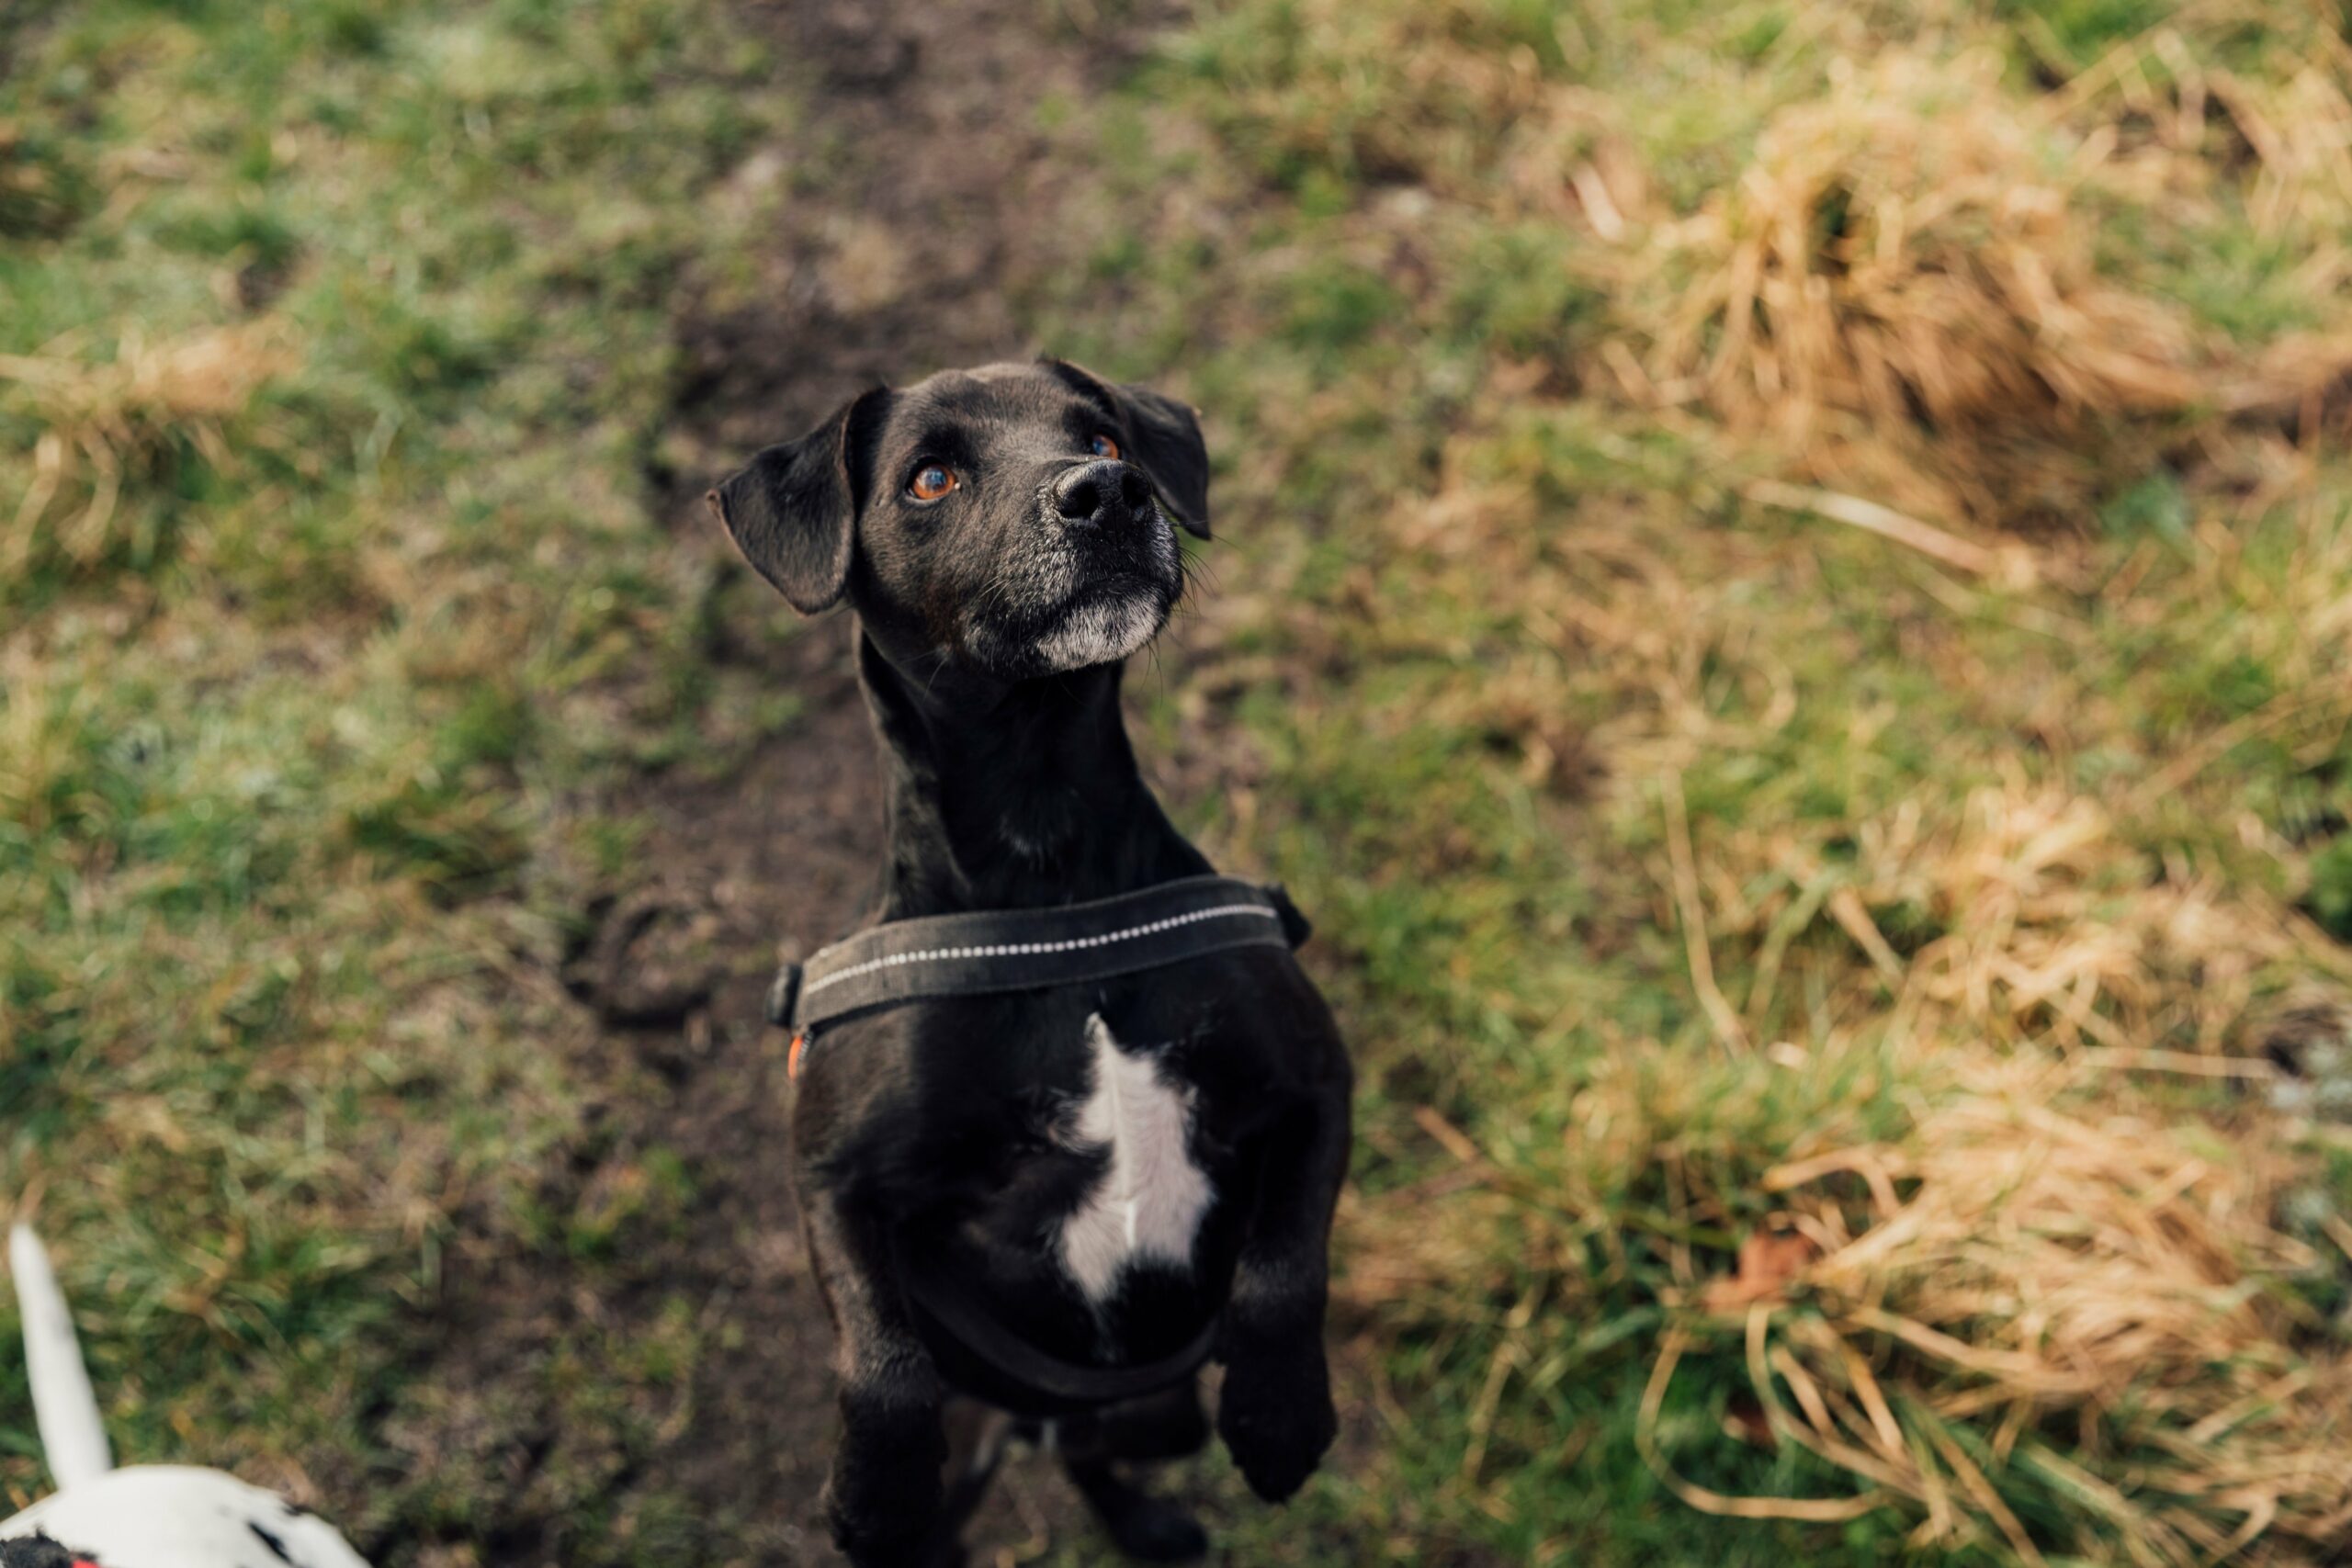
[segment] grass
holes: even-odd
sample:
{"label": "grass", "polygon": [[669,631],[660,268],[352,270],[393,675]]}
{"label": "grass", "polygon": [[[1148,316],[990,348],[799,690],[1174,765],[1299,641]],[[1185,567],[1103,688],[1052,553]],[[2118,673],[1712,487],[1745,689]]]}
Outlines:
{"label": "grass", "polygon": [[[2154,29],[2092,7],[2061,18],[1951,7],[1615,7],[1561,14],[1548,51],[1507,7],[1228,6],[1170,48],[1159,85],[1216,130],[1227,202],[1260,201],[1213,275],[1174,259],[1160,280],[1193,334],[1192,395],[1251,434],[1232,534],[1267,563],[1193,628],[1188,678],[1222,684],[1265,761],[1246,810],[1203,818],[1220,848],[1278,864],[1325,914],[1372,1073],[1345,1295],[1384,1425],[1385,1471],[1329,1507],[1380,1518],[1400,1561],[1462,1539],[1529,1561],[2319,1561],[2344,1540],[2342,1240],[2341,1125],[2304,1114],[2308,1062],[2279,1022],[2347,978],[2331,915],[2346,787],[2347,511],[2332,318],[2272,280],[2336,265],[2352,188],[2256,125],[2258,101],[2342,96],[2344,43],[2301,9],[2217,8]],[[1180,711],[1162,745],[1198,741]]]}
{"label": "grass", "polygon": [[[356,1531],[440,1529],[428,1481],[398,1442],[417,1321],[459,1213],[531,1249],[542,1163],[583,1139],[581,1089],[562,1059],[584,1027],[551,976],[569,919],[622,828],[562,805],[691,742],[720,765],[775,723],[774,700],[701,661],[708,578],[646,515],[642,471],[667,410],[671,325],[662,289],[686,257],[670,192],[708,183],[777,111],[759,58],[713,20],[666,7],[424,9],[384,24],[365,8],[96,6],[24,25],[7,92],[10,122],[55,127],[57,155],[102,194],[75,221],[0,253],[0,423],[7,430],[0,579],[0,1183],[59,1239],[120,1450],[236,1466],[331,1502]],[[21,1372],[0,1358],[0,1488],[21,1499],[38,1476]],[[640,1207],[680,1201],[654,1181]]]}
{"label": "grass", "polygon": [[[1283,1516],[1234,1510],[1238,1561],[2321,1562],[2346,1545],[2352,1158],[2343,1089],[2352,957],[2352,470],[2343,452],[2352,51],[2324,7],[1940,5],[1225,1],[1180,26],[1108,99],[1044,117],[1100,186],[1026,306],[1041,342],[1202,404],[1220,468],[1216,583],[1139,698],[1147,752],[1233,756],[1228,785],[1179,806],[1220,860],[1283,874],[1318,922],[1317,959],[1366,1069],[1334,1325],[1358,1415],[1353,1460]],[[125,1451],[229,1464],[311,1492],[401,1564],[466,1539],[502,1501],[401,1451],[402,1415],[453,1395],[417,1382],[413,1326],[455,1229],[582,1270],[694,1201],[663,1152],[581,1213],[548,1210],[536,1174],[594,1140],[569,1060],[585,1028],[550,979],[571,912],[626,869],[632,828],[593,805],[639,772],[688,759],[721,776],[790,711],[704,652],[709,615],[772,642],[786,623],[650,516],[643,474],[663,449],[677,282],[743,276],[775,214],[704,198],[776,128],[808,113],[718,6],[63,6],[20,28],[0,107],[0,1193],[40,1192]],[[613,1452],[534,1483],[583,1518],[576,1561],[628,1563],[707,1538],[607,1484],[657,1446],[664,1391],[696,1348],[684,1322],[659,1346],[568,1350],[569,1409],[611,1426]],[[0,1359],[0,1488],[37,1485],[19,1374]]]}

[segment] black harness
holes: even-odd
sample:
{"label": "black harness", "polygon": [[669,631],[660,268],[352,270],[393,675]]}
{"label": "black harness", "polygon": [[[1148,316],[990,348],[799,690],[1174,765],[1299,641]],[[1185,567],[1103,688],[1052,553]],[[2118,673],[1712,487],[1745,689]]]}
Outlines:
{"label": "black harness", "polygon": [[[1257,946],[1289,952],[1306,942],[1311,928],[1281,887],[1206,874],[1099,900],[1051,908],[954,914],[887,922],[824,948],[805,964],[786,964],[769,988],[765,1011],[771,1023],[795,1032],[791,1069],[797,1077],[801,1052],[824,1027],[915,1000],[1048,988],[1152,970],[1211,953]],[[1006,1393],[1039,1411],[1112,1404],[1165,1388],[1190,1375],[1208,1357],[1220,1324],[1215,1318],[1175,1354],[1144,1364],[1116,1367],[1086,1366],[1050,1357],[971,1306],[956,1290],[916,1259],[901,1257],[901,1276],[926,1319],[963,1349],[1011,1381]]]}
{"label": "black harness", "polygon": [[1306,942],[1310,928],[1279,885],[1261,886],[1234,878],[1209,875],[1181,879],[1113,897],[1057,908],[954,914],[887,922],[830,945],[805,963],[784,964],[767,994],[767,1019],[806,1039],[843,1020],[913,1000],[1046,988],[1151,970],[1212,953],[1258,946],[1292,950]]}
{"label": "black harness", "polygon": [[1190,1376],[1209,1358],[1223,1323],[1216,1314],[1183,1347],[1149,1361],[1111,1367],[1071,1362],[1044,1352],[997,1318],[975,1307],[967,1291],[936,1263],[901,1247],[898,1251],[902,1281],[943,1369],[960,1367],[949,1379],[985,1401],[1025,1416],[1052,1417],[1142,1397],[1171,1386]]}

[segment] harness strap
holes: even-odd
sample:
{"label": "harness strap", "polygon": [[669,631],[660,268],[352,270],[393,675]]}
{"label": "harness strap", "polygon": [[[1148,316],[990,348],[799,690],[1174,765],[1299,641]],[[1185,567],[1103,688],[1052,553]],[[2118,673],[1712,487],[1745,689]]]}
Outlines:
{"label": "harness strap", "polygon": [[1171,1386],[1191,1375],[1208,1359],[1222,1322],[1214,1315],[1193,1338],[1171,1355],[1146,1363],[1104,1367],[1069,1362],[1045,1353],[973,1306],[952,1287],[917,1268],[903,1275],[915,1303],[941,1328],[1000,1372],[1038,1393],[1072,1404],[1106,1404],[1136,1398]]}
{"label": "harness strap", "polygon": [[917,999],[1044,988],[1149,970],[1204,954],[1247,947],[1295,948],[1306,940],[1309,927],[1281,888],[1214,875],[1186,878],[1109,898],[1051,908],[967,913],[888,921],[827,947],[803,964],[785,964],[767,994],[767,1017],[804,1039],[844,1018]]}

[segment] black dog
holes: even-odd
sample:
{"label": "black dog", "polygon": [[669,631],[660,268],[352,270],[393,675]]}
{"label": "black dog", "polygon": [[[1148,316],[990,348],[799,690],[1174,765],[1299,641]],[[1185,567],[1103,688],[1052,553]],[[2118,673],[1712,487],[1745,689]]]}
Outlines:
{"label": "black dog", "polygon": [[[793,1116],[796,1181],[813,1263],[835,1325],[842,1428],[824,1500],[836,1540],[861,1565],[956,1562],[962,1517],[978,1500],[987,1456],[950,1455],[944,1417],[951,1393],[1057,1427],[1069,1470],[1122,1548],[1167,1560],[1206,1549],[1193,1520],[1130,1486],[1112,1464],[1193,1450],[1207,1437],[1187,1346],[1204,1344],[1226,1369],[1216,1427],[1255,1492],[1282,1501],[1310,1474],[1337,1432],[1323,1346],[1329,1227],[1349,1156],[1351,1068],[1328,1006],[1283,950],[1258,946],[1080,986],[923,1000],[843,1022],[808,1043]],[[1208,863],[1170,823],[1138,773],[1120,714],[1122,662],[1160,631],[1184,585],[1174,526],[1208,537],[1206,450],[1190,410],[1051,359],[940,374],[907,389],[865,392],[802,439],[765,449],[709,498],[746,559],[803,613],[846,601],[857,615],[860,676],[881,740],[888,847],[876,919],[1068,906],[1207,874]],[[1038,1386],[1033,1365],[1126,1370],[1174,1358],[1172,1387],[1105,1403]]]}

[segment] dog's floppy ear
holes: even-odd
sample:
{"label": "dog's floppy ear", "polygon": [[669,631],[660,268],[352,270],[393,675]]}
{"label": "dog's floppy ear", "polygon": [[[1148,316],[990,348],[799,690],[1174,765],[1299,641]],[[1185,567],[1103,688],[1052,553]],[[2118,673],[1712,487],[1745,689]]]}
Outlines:
{"label": "dog's floppy ear", "polygon": [[1124,415],[1132,439],[1129,457],[1151,478],[1175,523],[1204,541],[1211,536],[1208,500],[1209,463],[1195,410],[1148,389],[1131,385],[1114,385],[1109,389]]}
{"label": "dog's floppy ear", "polygon": [[822,424],[799,439],[762,449],[748,465],[705,497],[748,562],[800,612],[813,614],[834,605],[844,591],[852,559],[863,468],[857,457],[860,443],[872,429],[888,396],[887,389],[874,389],[845,403]]}
{"label": "dog's floppy ear", "polygon": [[1208,503],[1209,464],[1196,410],[1142,386],[1111,383],[1068,361],[1054,359],[1049,364],[1107,394],[1119,412],[1129,437],[1127,457],[1149,476],[1175,524],[1204,541],[1211,536]]}

